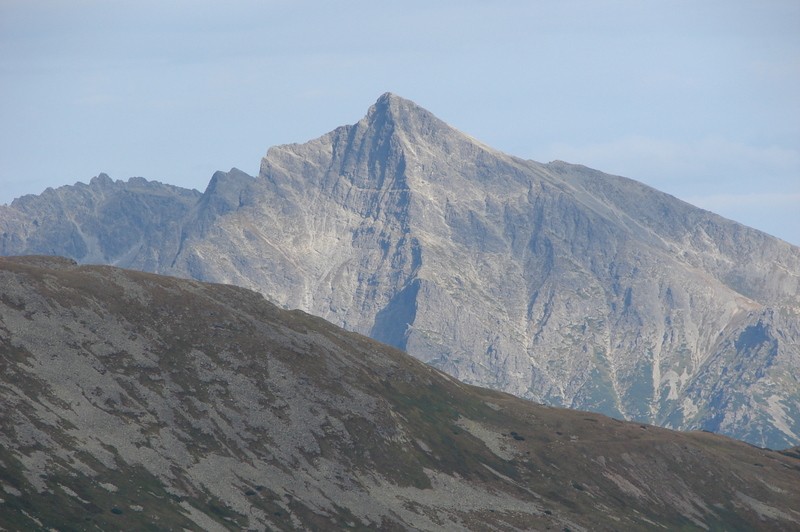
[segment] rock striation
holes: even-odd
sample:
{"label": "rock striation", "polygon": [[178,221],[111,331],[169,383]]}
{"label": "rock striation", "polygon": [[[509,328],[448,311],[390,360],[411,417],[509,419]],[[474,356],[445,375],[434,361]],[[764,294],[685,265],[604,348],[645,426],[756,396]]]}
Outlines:
{"label": "rock striation", "polygon": [[788,530],[800,527],[800,459],[796,449],[782,453],[761,449],[722,436],[701,432],[683,433],[582,412],[545,407],[502,393],[463,384],[402,352],[299,311],[283,311],[254,292],[228,285],[215,285],[104,266],[82,266],[61,257],[0,258],[0,370],[0,528],[11,530],[57,529],[188,530],[548,530]]}
{"label": "rock striation", "polygon": [[[559,161],[543,164],[503,154],[458,131],[408,100],[387,93],[354,125],[341,127],[313,141],[270,148],[255,179],[237,170],[216,174],[203,195],[151,183],[149,192],[132,194],[150,210],[144,227],[133,214],[98,219],[97,208],[64,209],[69,197],[95,197],[108,181],[61,189],[0,208],[3,254],[60,253],[82,262],[100,262],[184,277],[235,284],[261,292],[283,307],[300,309],[399,348],[461,380],[548,404],[591,410],[612,416],[681,429],[704,429],[727,434],[761,446],[783,448],[800,443],[800,248],[690,205],[638,182]],[[116,182],[118,190],[141,190],[143,181]],[[95,235],[104,234],[139,234],[115,242]],[[62,227],[71,227],[72,246],[65,248]],[[83,209],[87,217],[74,221],[67,212]],[[33,224],[47,216],[50,225]]]}
{"label": "rock striation", "polygon": [[106,174],[101,174],[86,184],[80,183],[55,189],[50,188],[40,195],[28,195],[16,199],[8,206],[0,206],[0,255],[8,255],[37,253],[70,257],[83,263],[120,264],[144,270],[158,270],[163,263],[171,261],[180,242],[182,228],[186,218],[201,198],[201,193],[138,178],[132,178],[126,182],[114,181]]}

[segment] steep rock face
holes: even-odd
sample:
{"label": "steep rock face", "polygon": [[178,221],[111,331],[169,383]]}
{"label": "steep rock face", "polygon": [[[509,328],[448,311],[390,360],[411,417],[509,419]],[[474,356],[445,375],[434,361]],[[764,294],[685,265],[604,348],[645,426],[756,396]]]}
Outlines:
{"label": "steep rock face", "polygon": [[[601,415],[539,406],[503,393],[467,386],[398,351],[298,311],[281,311],[258,294],[236,287],[201,283],[102,266],[81,266],[60,257],[0,258],[0,428],[0,525],[3,529],[292,530],[300,529],[529,530],[665,529],[786,530],[800,526],[800,464],[795,450],[779,454],[707,433],[683,433],[610,419]],[[750,331],[752,345],[758,344],[763,331]]]}
{"label": "steep rock face", "polygon": [[[195,277],[218,280],[260,290],[288,308],[300,308],[335,321],[345,327],[404,347],[403,323],[391,318],[393,307],[404,317],[413,321],[413,312],[402,301],[414,304],[413,281],[420,266],[420,243],[410,231],[412,193],[405,178],[402,146],[395,137],[396,127],[389,112],[378,105],[366,118],[354,126],[341,128],[307,145],[292,145],[273,148],[263,162],[261,176],[248,190],[242,206],[234,213],[217,219],[208,234],[190,234],[175,265],[177,271],[188,271]],[[376,315],[382,311],[383,317],[376,320]]]}
{"label": "steep rock face", "polygon": [[[400,348],[466,382],[499,389],[534,400],[680,428],[712,428],[759,445],[781,448],[800,442],[800,389],[796,368],[800,366],[800,248],[699,209],[636,182],[563,162],[542,164],[502,154],[457,131],[408,100],[389,94],[382,96],[362,120],[306,143],[270,148],[257,179],[237,172],[216,175],[201,199],[185,212],[175,253],[146,270],[236,284],[262,292],[282,306],[301,309]],[[752,346],[748,330],[764,330],[764,346]]]}
{"label": "steep rock face", "polygon": [[[217,235],[190,242],[181,260],[204,266],[195,276],[240,284],[272,294],[280,304],[305,310],[403,349],[466,382],[502,389],[526,398],[681,428],[715,428],[762,445],[783,447],[798,440],[800,391],[793,375],[800,356],[796,334],[800,257],[797,248],[689,205],[633,181],[558,162],[544,165],[501,154],[458,132],[407,100],[386,94],[356,125],[342,128],[309,143],[271,148],[243,209],[216,222]],[[760,360],[746,359],[722,376],[720,361],[744,356],[735,342],[721,342],[760,320],[773,320],[775,312],[789,316],[774,325],[785,332],[774,347],[781,354],[761,369]],[[757,372],[758,379],[735,380],[735,372]],[[710,390],[721,387],[728,393],[723,402]]]}
{"label": "steep rock face", "polygon": [[103,173],[86,184],[49,189],[39,196],[29,195],[14,200],[10,206],[0,206],[0,255],[29,254],[65,255],[85,263],[104,263],[155,271],[173,260],[178,250],[181,228],[187,214],[200,197],[200,193],[139,178],[131,178],[128,182],[114,181]]}

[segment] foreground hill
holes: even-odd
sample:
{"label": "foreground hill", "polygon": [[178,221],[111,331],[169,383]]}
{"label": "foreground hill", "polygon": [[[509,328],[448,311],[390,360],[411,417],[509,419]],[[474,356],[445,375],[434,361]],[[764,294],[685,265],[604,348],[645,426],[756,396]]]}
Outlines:
{"label": "foreground hill", "polygon": [[717,431],[762,446],[784,448],[800,443],[800,248],[694,207],[634,181],[561,162],[541,164],[500,153],[459,132],[408,100],[387,93],[354,125],[342,127],[307,143],[270,148],[257,179],[236,170],[216,173],[203,195],[138,179],[123,183],[101,176],[89,183],[20,199],[0,210],[0,254],[65,254],[81,262],[104,263],[196,279],[230,283],[260,291],[284,307],[301,309],[399,348],[465,382],[502,390],[529,399],[675,428]]}
{"label": "foreground hill", "polygon": [[297,529],[476,529],[637,530],[662,526],[670,529],[781,530],[800,527],[800,461],[792,451],[782,454],[707,433],[681,433],[580,412],[536,405],[506,394],[465,385],[399,351],[299,311],[280,310],[258,294],[231,286],[206,284],[101,266],[81,266],[60,257],[0,258],[0,454],[0,527],[7,529]]}

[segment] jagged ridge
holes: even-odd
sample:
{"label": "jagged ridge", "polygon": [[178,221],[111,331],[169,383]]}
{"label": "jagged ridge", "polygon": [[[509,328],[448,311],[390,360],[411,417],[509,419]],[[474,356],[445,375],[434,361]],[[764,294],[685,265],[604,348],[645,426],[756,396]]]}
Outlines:
{"label": "jagged ridge", "polygon": [[[504,155],[459,132],[408,100],[386,93],[360,121],[306,143],[270,148],[257,179],[235,172],[217,175],[203,196],[181,219],[180,239],[156,234],[120,265],[238,285],[258,290],[285,307],[299,308],[398,347],[464,381],[504,390],[530,399],[685,429],[706,428],[777,449],[800,442],[800,386],[795,376],[800,359],[800,249],[695,207],[633,181],[562,162],[542,164]],[[2,253],[50,252],[48,230],[31,228],[23,235],[4,220],[28,217],[13,206],[0,214],[0,224],[18,239]],[[140,254],[159,257],[158,263],[141,261]],[[72,253],[79,261],[99,260]],[[149,245],[161,251],[145,253]]]}

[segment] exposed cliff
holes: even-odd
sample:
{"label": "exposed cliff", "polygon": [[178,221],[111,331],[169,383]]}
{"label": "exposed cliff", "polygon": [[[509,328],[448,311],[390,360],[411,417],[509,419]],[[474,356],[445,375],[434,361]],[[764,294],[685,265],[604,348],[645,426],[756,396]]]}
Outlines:
{"label": "exposed cliff", "polygon": [[[776,449],[800,443],[800,248],[697,208],[634,181],[563,162],[542,164],[502,154],[454,129],[408,100],[386,93],[362,120],[309,142],[270,148],[257,179],[235,171],[217,175],[191,209],[183,204],[187,191],[180,196],[180,231],[158,232],[135,253],[159,260],[109,260],[62,251],[80,260],[107,262],[181,276],[232,283],[260,291],[282,306],[302,309],[350,329],[394,345],[468,383],[500,389],[525,398],[683,429],[706,428]],[[3,248],[8,253],[52,252],[47,245],[58,233],[43,228],[29,233],[27,244]],[[16,239],[17,231],[5,220],[35,217],[13,205],[0,213],[0,226]],[[77,234],[93,235],[95,230],[86,222]]]}

